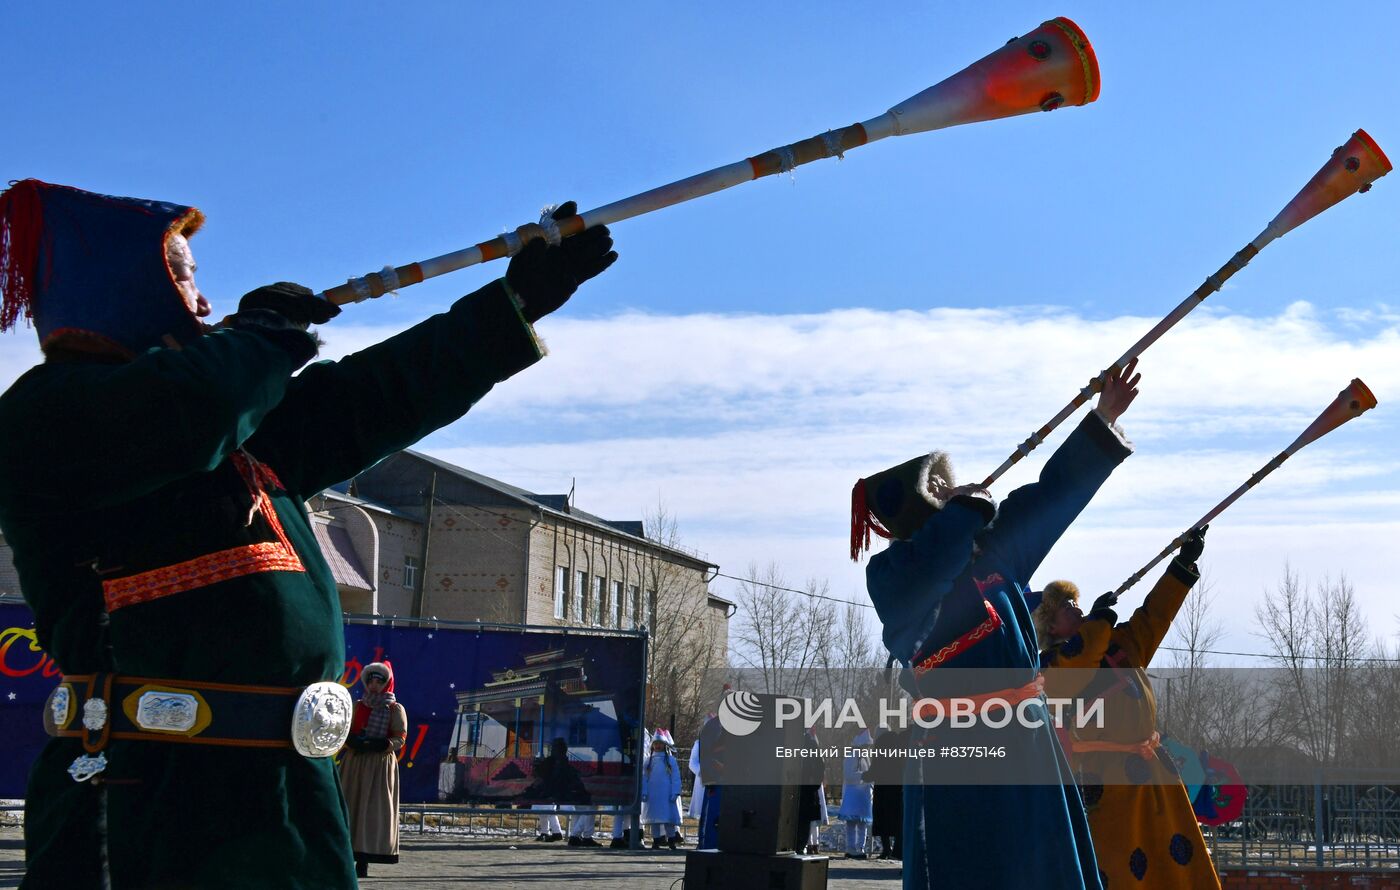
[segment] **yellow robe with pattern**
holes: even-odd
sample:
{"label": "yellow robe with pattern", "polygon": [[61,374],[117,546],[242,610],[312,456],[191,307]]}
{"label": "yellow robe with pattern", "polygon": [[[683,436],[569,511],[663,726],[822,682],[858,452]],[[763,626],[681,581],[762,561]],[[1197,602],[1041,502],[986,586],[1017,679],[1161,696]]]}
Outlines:
{"label": "yellow robe with pattern", "polygon": [[[1122,751],[1067,752],[1078,777],[1102,877],[1107,890],[1136,887],[1158,890],[1219,890],[1220,885],[1186,790],[1164,747],[1148,758]],[[1046,694],[1058,698],[1103,699],[1103,727],[1071,728],[1072,746],[1086,742],[1140,743],[1152,736],[1156,728],[1156,701],[1145,671],[1197,576],[1194,567],[1175,561],[1129,620],[1113,626],[1108,620],[1086,620],[1076,636],[1046,652]]]}

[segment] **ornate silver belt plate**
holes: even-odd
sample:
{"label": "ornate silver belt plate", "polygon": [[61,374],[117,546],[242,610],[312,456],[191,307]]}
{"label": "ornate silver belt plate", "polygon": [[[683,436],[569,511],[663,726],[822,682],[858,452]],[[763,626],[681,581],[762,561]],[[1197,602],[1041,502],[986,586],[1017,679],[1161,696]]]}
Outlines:
{"label": "ornate silver belt plate", "polygon": [[349,734],[353,701],[346,688],[335,682],[324,681],[310,685],[303,691],[294,708],[291,730],[293,746],[297,752],[308,758],[322,758],[332,756],[343,746]]}

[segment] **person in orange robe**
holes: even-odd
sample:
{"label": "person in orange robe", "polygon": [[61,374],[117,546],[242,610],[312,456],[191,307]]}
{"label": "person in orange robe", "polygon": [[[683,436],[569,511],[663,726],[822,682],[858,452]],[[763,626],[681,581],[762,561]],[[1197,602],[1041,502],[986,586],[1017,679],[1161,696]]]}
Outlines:
{"label": "person in orange robe", "polygon": [[1129,620],[1118,624],[1113,608],[1117,596],[1108,593],[1095,602],[1087,617],[1078,609],[1078,589],[1068,581],[1056,581],[1046,586],[1032,615],[1041,644],[1047,697],[1082,700],[1065,713],[1078,714],[1078,707],[1102,698],[1103,720],[1068,727],[1066,748],[1080,785],[1103,883],[1108,888],[1149,886],[1155,890],[1218,890],[1221,886],[1183,783],[1156,730],[1156,701],[1146,670],[1199,573],[1195,564],[1204,549],[1202,528],[1187,539],[1180,552]]}

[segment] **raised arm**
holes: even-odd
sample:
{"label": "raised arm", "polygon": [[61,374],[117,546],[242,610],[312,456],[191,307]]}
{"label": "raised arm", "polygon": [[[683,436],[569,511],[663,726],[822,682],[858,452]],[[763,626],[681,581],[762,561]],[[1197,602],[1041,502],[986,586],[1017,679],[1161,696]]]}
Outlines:
{"label": "raised arm", "polygon": [[[534,334],[533,323],[561,306],[581,284],[609,267],[617,259],[607,227],[596,227],[553,246],[537,239],[512,258],[506,276],[459,300],[449,310],[379,344],[335,362],[313,365],[296,379],[284,400],[249,443],[249,451],[272,467],[289,489],[305,497],[350,477],[461,417],[494,386],[537,361],[545,352]],[[572,201],[558,208],[556,216],[577,211]]]}
{"label": "raised arm", "polygon": [[283,400],[248,442],[249,451],[274,469],[288,489],[306,497],[350,477],[464,415],[490,388],[540,359],[543,351],[529,323],[522,317],[500,279],[457,301],[447,312],[432,317],[387,340],[335,362],[314,363],[293,380]]}
{"label": "raised arm", "polygon": [[1133,450],[1116,426],[1116,420],[1137,396],[1136,360],[1120,373],[1108,377],[1098,404],[1048,460],[1037,482],[1016,489],[1003,501],[994,524],[983,540],[983,547],[1005,559],[1017,579],[1029,579],[1056,542],[1087,505],[1111,473]]}
{"label": "raised arm", "polygon": [[872,557],[867,567],[867,588],[883,627],[883,641],[889,653],[906,663],[913,657],[916,644],[922,640],[934,623],[942,600],[972,558],[974,539],[991,518],[995,509],[987,495],[969,493],[952,497],[942,509],[934,513],[908,541],[894,540],[886,550]]}
{"label": "raised arm", "polygon": [[1113,640],[1130,653],[1135,665],[1146,668],[1150,663],[1190,590],[1200,577],[1196,563],[1203,551],[1205,529],[1200,529],[1187,539],[1178,554],[1129,620],[1116,628]]}

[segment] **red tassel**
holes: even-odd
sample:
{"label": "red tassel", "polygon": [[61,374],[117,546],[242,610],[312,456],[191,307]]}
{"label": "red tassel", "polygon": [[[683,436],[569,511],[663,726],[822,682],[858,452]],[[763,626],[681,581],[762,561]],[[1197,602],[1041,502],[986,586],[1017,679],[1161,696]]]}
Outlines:
{"label": "red tassel", "polygon": [[869,547],[867,518],[868,514],[866,503],[865,483],[864,479],[860,479],[853,485],[851,504],[851,524],[850,555],[852,560],[858,562],[862,551]]}
{"label": "red tassel", "polygon": [[22,313],[27,320],[32,318],[33,295],[43,223],[42,204],[38,188],[45,184],[35,179],[26,179],[12,184],[0,197],[0,299],[0,331],[6,331],[13,327]]}
{"label": "red tassel", "polygon": [[892,535],[868,509],[865,480],[860,478],[852,489],[851,530],[851,548],[850,552],[852,560],[858,562],[862,553],[869,550],[872,532],[886,539],[890,539]]}

